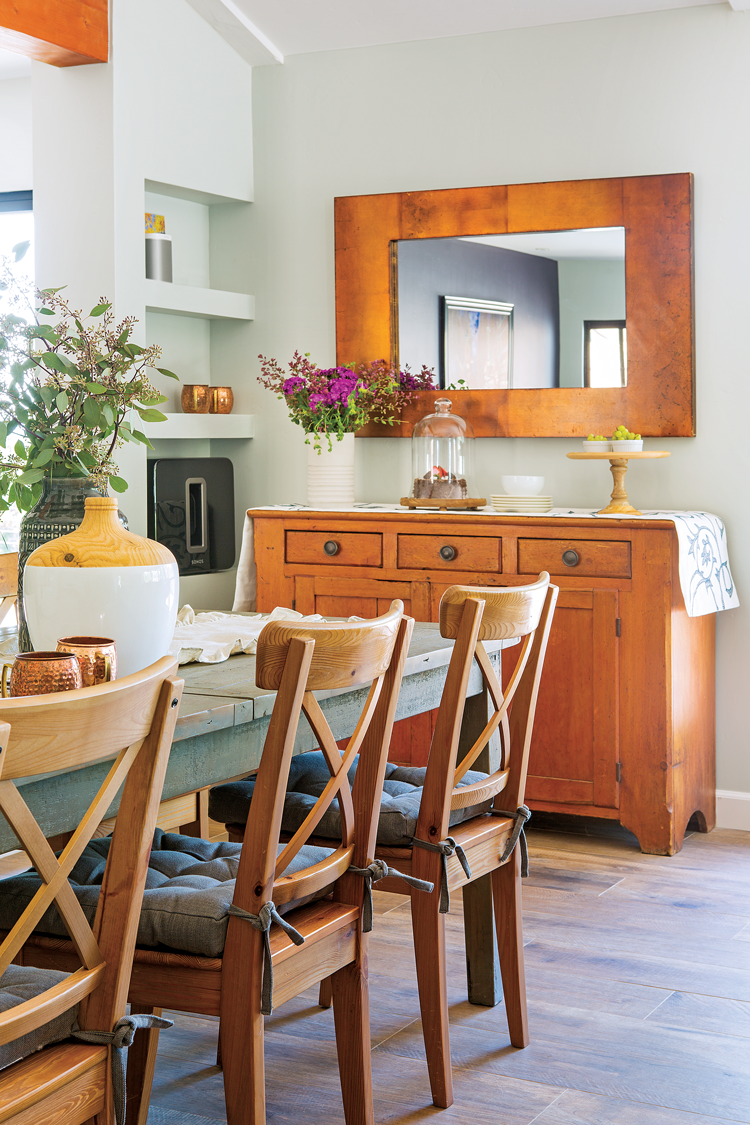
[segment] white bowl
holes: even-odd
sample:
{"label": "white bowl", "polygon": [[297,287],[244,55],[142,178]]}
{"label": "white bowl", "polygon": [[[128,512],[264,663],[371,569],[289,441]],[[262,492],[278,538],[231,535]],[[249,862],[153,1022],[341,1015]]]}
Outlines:
{"label": "white bowl", "polygon": [[505,475],[501,477],[501,482],[506,494],[518,496],[535,496],[541,493],[546,479],[542,476],[531,476]]}
{"label": "white bowl", "polygon": [[585,439],[581,442],[584,452],[610,452],[612,443],[609,440],[597,441]]}
{"label": "white bowl", "polygon": [[643,447],[643,439],[634,439],[632,440],[614,440],[610,442],[610,447],[612,452],[618,452],[625,453],[642,451]]}

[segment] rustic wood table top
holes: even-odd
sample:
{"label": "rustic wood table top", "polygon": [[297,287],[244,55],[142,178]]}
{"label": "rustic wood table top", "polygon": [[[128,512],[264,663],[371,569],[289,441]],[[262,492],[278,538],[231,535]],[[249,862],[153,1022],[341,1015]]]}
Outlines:
{"label": "rustic wood table top", "polygon": [[[276,693],[255,687],[255,656],[237,655],[220,664],[198,664],[182,666],[179,673],[186,683],[162,797],[167,799],[247,774],[258,766]],[[50,773],[20,784],[24,798],[47,836],[74,830],[89,804],[94,786],[102,783],[110,765],[106,761],[72,773]],[[417,622],[409,649],[396,718],[403,718],[437,708],[454,642],[440,638],[438,625]],[[369,685],[358,685],[346,690],[315,693],[337,738],[346,738],[354,731]],[[303,716],[295,745],[295,752],[306,752],[317,745]],[[16,847],[18,842],[8,826],[0,819],[0,852]],[[483,686],[477,665],[473,666],[468,695],[478,694]],[[518,642],[487,642],[486,649],[496,661],[502,648]],[[105,814],[110,817],[116,813],[117,801]]]}

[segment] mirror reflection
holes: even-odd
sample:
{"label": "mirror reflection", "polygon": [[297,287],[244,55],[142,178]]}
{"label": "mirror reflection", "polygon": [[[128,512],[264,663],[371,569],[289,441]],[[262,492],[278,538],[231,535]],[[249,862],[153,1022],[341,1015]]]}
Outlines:
{"label": "mirror reflection", "polygon": [[623,226],[564,231],[398,241],[399,362],[417,370],[425,363],[439,373],[441,387],[447,389],[485,389],[625,386],[627,375],[627,358],[625,292],[625,234]]}

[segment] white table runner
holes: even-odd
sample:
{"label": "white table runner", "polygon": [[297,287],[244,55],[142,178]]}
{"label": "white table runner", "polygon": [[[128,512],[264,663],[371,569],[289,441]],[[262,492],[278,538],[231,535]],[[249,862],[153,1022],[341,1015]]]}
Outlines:
{"label": "white table runner", "polygon": [[[601,518],[597,512],[586,509],[554,508],[550,512],[531,515],[503,513],[518,520],[553,517],[561,518],[661,520],[673,522],[678,537],[679,553],[679,578],[688,616],[695,617],[738,607],[740,603],[729,566],[725,526],[717,515],[694,511],[647,511],[636,517],[609,515]],[[246,516],[236,584],[233,612],[252,611],[256,604],[256,571],[255,566],[253,520]],[[270,505],[258,510],[274,510],[311,512],[356,513],[377,512],[410,516],[414,513],[398,505],[374,504],[359,504],[349,508],[310,507],[303,505]],[[493,508],[488,507],[472,513],[451,510],[447,518],[461,518],[464,514],[498,516]]]}

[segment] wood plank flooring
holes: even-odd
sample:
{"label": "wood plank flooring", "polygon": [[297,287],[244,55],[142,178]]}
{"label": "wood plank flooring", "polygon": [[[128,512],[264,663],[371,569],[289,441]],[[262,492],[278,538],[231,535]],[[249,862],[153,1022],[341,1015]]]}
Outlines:
{"label": "wood plank flooring", "polygon": [[[550,818],[530,834],[531,876],[524,885],[524,923],[531,1043],[525,1051],[509,1045],[503,1005],[488,1010],[466,1002],[460,900],[454,894],[447,929],[455,1104],[446,1111],[431,1106],[423,1052],[407,899],[376,892],[378,914],[370,947],[373,1066],[376,1122],[403,1125],[435,1119],[450,1125],[727,1125],[730,1121],[750,1124],[750,834],[723,830],[688,836],[681,854],[671,858],[641,855],[634,838],[614,823],[565,819],[566,832]],[[277,1010],[266,1024],[268,1122],[322,1125],[343,1124],[332,1014],[319,1008],[311,991]],[[175,1012],[176,1027],[162,1034],[149,1125],[224,1125],[222,1073],[215,1065],[218,1022]]]}

